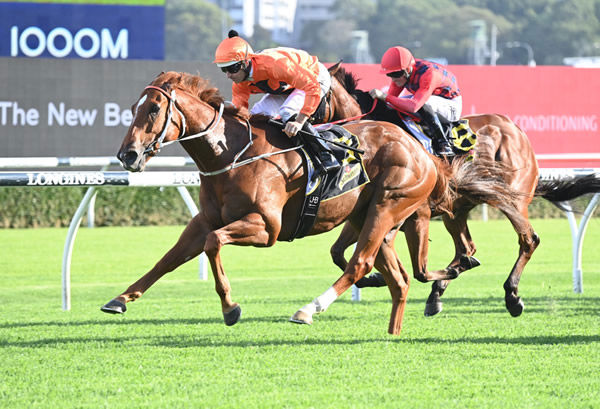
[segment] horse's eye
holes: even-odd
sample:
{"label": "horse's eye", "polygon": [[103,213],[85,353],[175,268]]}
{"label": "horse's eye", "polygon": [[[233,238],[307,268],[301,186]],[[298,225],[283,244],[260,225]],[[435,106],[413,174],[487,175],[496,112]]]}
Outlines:
{"label": "horse's eye", "polygon": [[160,110],[160,106],[157,104],[152,104],[150,108],[150,114],[152,115],[156,115]]}

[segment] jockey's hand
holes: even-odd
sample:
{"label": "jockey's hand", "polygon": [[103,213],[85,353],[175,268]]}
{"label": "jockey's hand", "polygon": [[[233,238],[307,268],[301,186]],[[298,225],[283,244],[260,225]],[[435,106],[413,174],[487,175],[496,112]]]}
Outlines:
{"label": "jockey's hand", "polygon": [[373,89],[369,91],[369,94],[372,98],[377,99],[384,101],[386,100],[387,94],[381,90],[379,89]]}
{"label": "jockey's hand", "polygon": [[285,126],[284,131],[288,137],[292,138],[293,137],[303,128],[305,122],[308,118],[306,115],[302,114],[298,114],[298,116],[292,121],[288,121]]}
{"label": "jockey's hand", "polygon": [[289,138],[293,137],[302,129],[303,125],[296,121],[288,121],[285,126],[284,131]]}

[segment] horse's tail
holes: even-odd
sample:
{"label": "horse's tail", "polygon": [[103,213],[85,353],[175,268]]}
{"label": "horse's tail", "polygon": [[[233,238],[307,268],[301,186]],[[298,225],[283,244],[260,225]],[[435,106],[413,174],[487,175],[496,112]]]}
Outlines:
{"label": "horse's tail", "polygon": [[591,193],[596,193],[600,192],[600,175],[593,173],[581,177],[558,181],[554,180],[548,181],[540,181],[535,191],[535,196],[540,197],[555,203],[571,200],[583,195]]}
{"label": "horse's tail", "polygon": [[438,160],[438,182],[432,194],[433,200],[429,203],[437,211],[452,215],[451,209],[455,200],[459,197],[466,199],[476,204],[486,203],[496,208],[500,204],[516,206],[518,202],[525,194],[511,188],[502,177],[507,171],[507,166],[499,162],[494,161],[482,163],[475,161],[468,161],[464,158],[457,158],[450,164],[443,165],[445,162]]}

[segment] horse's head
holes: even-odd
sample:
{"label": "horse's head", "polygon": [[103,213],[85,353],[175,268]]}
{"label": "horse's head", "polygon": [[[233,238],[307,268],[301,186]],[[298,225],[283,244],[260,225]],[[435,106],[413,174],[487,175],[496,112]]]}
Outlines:
{"label": "horse's head", "polygon": [[219,106],[223,104],[223,99],[216,88],[210,86],[208,81],[197,76],[183,73],[168,72],[161,74],[145,88],[137,102],[132,107],[133,119],[117,155],[124,168],[130,171],[142,171],[150,158],[158,153],[162,146],[182,138],[190,133],[197,133],[194,138],[210,132],[209,125],[217,125],[216,116]]}
{"label": "horse's head", "polygon": [[177,139],[182,131],[184,119],[183,115],[175,103],[175,92],[169,81],[169,73],[161,73],[151,84],[145,88],[137,102],[131,106],[133,118],[130,126],[118,152],[117,157],[121,162],[124,168],[130,171],[142,171],[149,159],[157,153],[161,143]]}

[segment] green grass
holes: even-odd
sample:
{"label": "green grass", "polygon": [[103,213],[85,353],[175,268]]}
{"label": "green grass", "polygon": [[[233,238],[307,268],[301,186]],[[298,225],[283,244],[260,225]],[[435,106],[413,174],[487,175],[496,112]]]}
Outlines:
{"label": "green grass", "polygon": [[[401,337],[389,336],[386,331],[391,306],[387,289],[363,289],[361,302],[353,303],[348,291],[310,326],[293,325],[286,320],[299,308],[327,289],[340,274],[329,261],[329,248],[337,232],[262,249],[225,246],[221,255],[233,289],[233,299],[243,306],[242,320],[232,328],[224,326],[212,277],[207,281],[198,281],[198,263],[193,260],[162,279],[122,316],[103,315],[98,308],[140,277],[176,240],[182,227],[81,228],[75,244],[72,267],[72,311],[61,311],[61,261],[66,229],[0,230],[0,408],[461,408],[600,408],[600,222],[596,217],[588,228],[583,254],[584,294],[573,294],[571,278],[571,242],[568,224],[565,219],[532,221],[543,242],[524,272],[519,291],[526,305],[522,317],[512,318],[504,308],[502,285],[517,255],[517,238],[507,221],[470,222],[482,266],[461,276],[444,294],[444,311],[434,318],[423,317],[423,305],[431,286],[412,281]],[[430,267],[440,268],[449,262],[453,250],[440,222],[433,222]],[[402,235],[396,243],[405,266],[410,267]]]}

